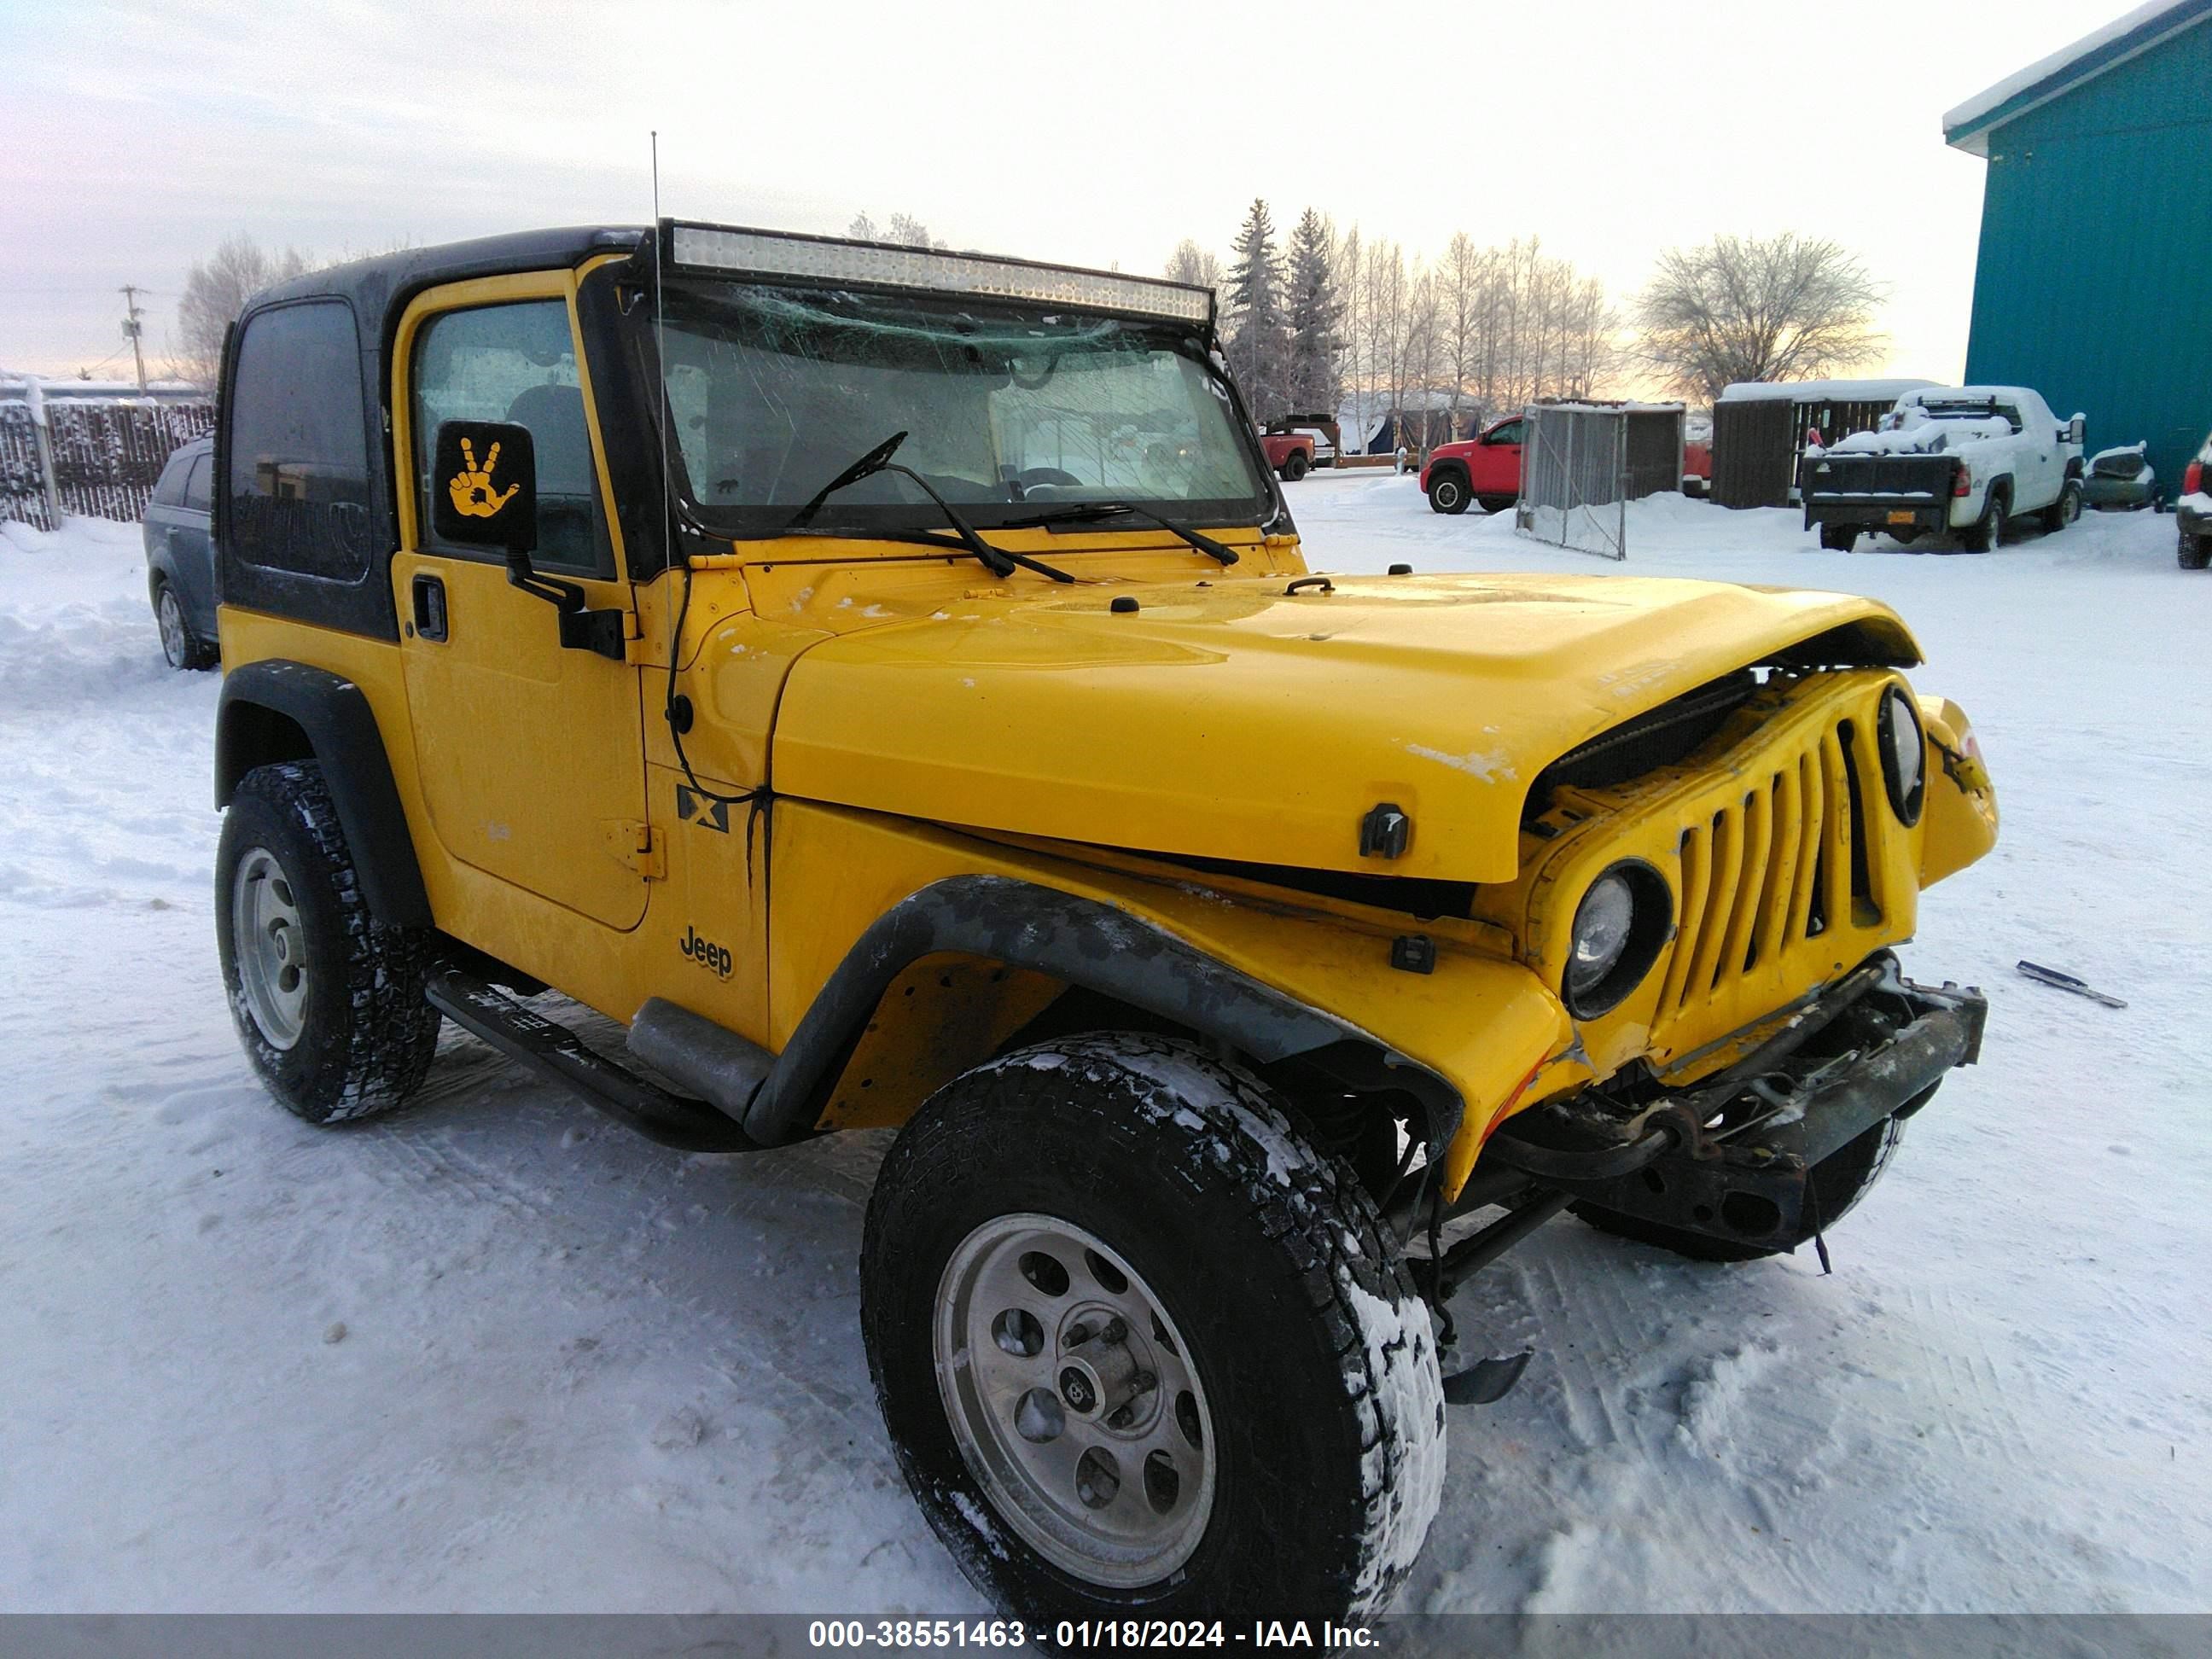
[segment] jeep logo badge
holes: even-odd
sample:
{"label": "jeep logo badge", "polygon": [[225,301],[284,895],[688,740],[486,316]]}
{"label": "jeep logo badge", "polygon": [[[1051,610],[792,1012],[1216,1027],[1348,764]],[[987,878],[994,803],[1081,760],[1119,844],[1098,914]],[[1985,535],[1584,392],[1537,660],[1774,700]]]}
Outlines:
{"label": "jeep logo badge", "polygon": [[730,977],[732,968],[732,957],[728,949],[700,938],[694,928],[687,926],[686,934],[679,944],[679,949],[684,956],[724,979]]}

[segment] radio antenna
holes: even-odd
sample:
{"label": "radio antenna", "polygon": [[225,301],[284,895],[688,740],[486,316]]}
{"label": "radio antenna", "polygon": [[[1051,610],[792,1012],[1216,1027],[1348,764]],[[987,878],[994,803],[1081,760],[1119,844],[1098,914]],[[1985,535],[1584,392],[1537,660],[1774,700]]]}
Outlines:
{"label": "radio antenna", "polygon": [[658,408],[658,436],[663,499],[663,536],[669,540],[671,552],[675,551],[668,452],[666,374],[665,355],[665,307],[663,270],[666,252],[664,248],[658,162],[658,129],[650,132],[653,231],[654,240],[655,374],[661,384],[656,402]]}
{"label": "radio antenna", "polygon": [[[657,421],[663,501],[663,529],[672,571],[681,563],[682,595],[671,628],[664,716],[670,728],[672,746],[691,794],[708,805],[748,805],[745,850],[748,882],[751,879],[755,822],[765,823],[769,791],[766,783],[734,793],[720,793],[700,781],[687,756],[683,738],[693,722],[691,702],[676,690],[681,647],[691,598],[692,568],[674,520],[667,424],[670,407],[665,349],[664,264],[672,252],[672,229],[665,235],[660,210],[657,129],[650,131],[654,242],[653,286]],[[688,817],[692,810],[678,790],[678,812]]]}

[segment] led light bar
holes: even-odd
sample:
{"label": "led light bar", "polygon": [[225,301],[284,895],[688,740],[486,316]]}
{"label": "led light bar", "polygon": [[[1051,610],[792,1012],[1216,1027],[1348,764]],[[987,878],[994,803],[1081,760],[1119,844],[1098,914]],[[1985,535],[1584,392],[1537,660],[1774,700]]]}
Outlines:
{"label": "led light bar", "polygon": [[669,222],[672,264],[682,267],[1028,301],[1202,324],[1212,317],[1213,296],[1209,289],[1157,279],[974,255]]}

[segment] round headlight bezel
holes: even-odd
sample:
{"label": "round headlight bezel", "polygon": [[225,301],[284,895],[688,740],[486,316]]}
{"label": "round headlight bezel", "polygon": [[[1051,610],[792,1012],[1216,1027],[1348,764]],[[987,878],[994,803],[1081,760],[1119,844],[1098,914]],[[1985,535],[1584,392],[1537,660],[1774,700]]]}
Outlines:
{"label": "round headlight bezel", "polygon": [[[1900,686],[1893,685],[1883,695],[1878,721],[1878,745],[1887,798],[1897,817],[1906,829],[1917,825],[1925,805],[1927,737],[1911,696]],[[1900,732],[1909,730],[1916,762],[1909,779],[1905,775],[1899,750]]]}
{"label": "round headlight bezel", "polygon": [[[1641,859],[1617,861],[1598,872],[1583,890],[1568,930],[1566,958],[1560,969],[1560,995],[1570,1014],[1579,1019],[1594,1019],[1616,1009],[1648,978],[1673,930],[1673,892],[1656,867]],[[1632,905],[1627,937],[1618,957],[1594,984],[1578,989],[1572,984],[1571,971],[1576,941],[1581,933],[1584,907],[1609,878],[1617,878],[1628,887]]]}

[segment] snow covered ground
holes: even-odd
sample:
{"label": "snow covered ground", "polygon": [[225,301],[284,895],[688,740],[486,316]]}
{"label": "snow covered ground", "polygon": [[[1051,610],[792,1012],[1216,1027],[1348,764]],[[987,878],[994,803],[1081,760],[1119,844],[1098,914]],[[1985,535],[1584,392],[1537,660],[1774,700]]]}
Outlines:
{"label": "snow covered ground", "polygon": [[[394,1118],[331,1133],[288,1119],[250,1081],[218,990],[212,945],[210,732],[218,682],[161,665],[133,527],[76,522],[56,536],[0,526],[0,1609],[968,1610],[979,1604],[906,1499],[872,1403],[857,1328],[854,1257],[879,1135],[723,1162],[658,1149],[453,1036],[426,1100]],[[1458,1296],[1458,1323],[1480,1348],[1537,1350],[1522,1386],[1498,1407],[1453,1412],[1446,1504],[1401,1607],[1407,1610],[2202,1610],[2212,1522],[2206,1262],[2212,1258],[2212,1039],[2201,1007],[2212,973],[2212,579],[2176,570],[2169,517],[2100,518],[1979,557],[1822,554],[1790,513],[1735,513],[1666,496],[1632,512],[1628,569],[1871,592],[1899,605],[1929,652],[1917,680],[1968,708],[2003,797],[1998,852],[1930,895],[1911,968],[1984,986],[1993,1002],[1985,1057],[1915,1121],[1889,1178],[1833,1237],[1834,1277],[1808,1259],[1694,1267],[1559,1219]],[[1409,477],[1322,472],[1290,489],[1316,568],[1614,568],[1515,537],[1508,519],[1432,516]],[[2021,980],[2022,956],[2075,972],[2130,1000],[2114,1012]]]}

